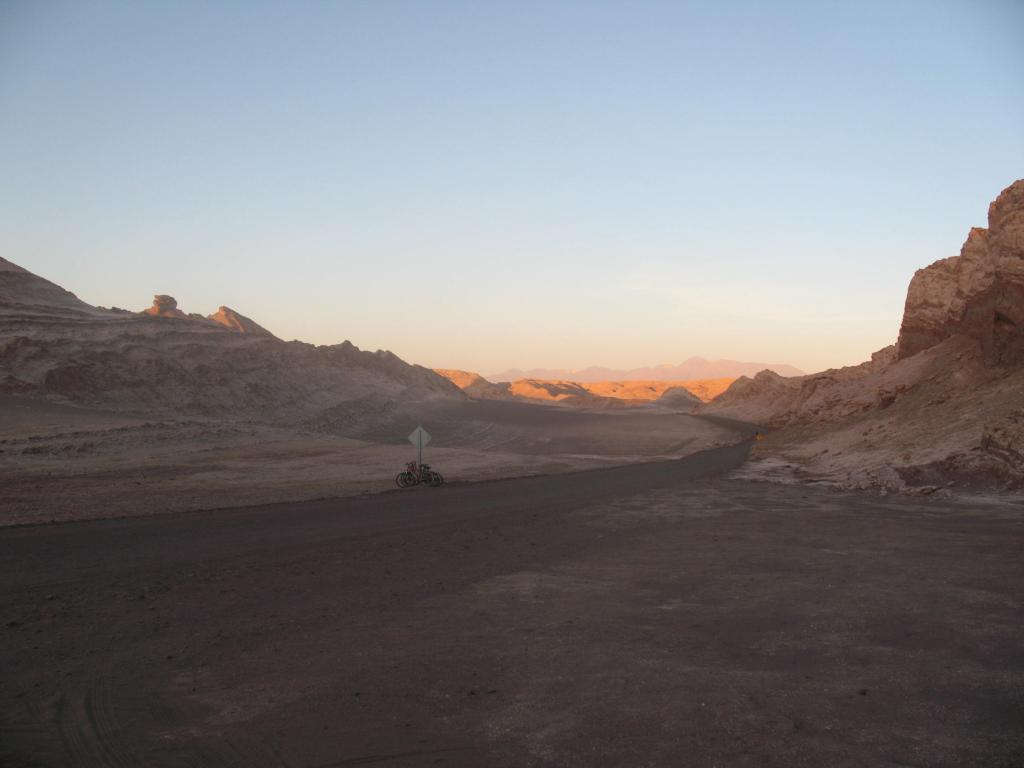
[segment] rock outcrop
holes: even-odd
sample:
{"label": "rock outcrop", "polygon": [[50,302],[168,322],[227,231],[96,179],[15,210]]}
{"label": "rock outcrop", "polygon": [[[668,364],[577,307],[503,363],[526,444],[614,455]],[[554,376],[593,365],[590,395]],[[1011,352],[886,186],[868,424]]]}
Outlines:
{"label": "rock outcrop", "polygon": [[943,259],[916,273],[909,287],[898,344],[880,351],[864,364],[788,379],[764,370],[752,379],[742,377],[703,410],[780,429],[755,451],[757,455],[790,462],[811,476],[855,487],[878,487],[894,490],[953,485],[968,487],[1024,487],[1024,432],[1021,405],[1024,401],[1024,179],[1005,189],[989,207],[988,228],[972,228],[959,256]]}
{"label": "rock outcrop", "polygon": [[236,332],[272,338],[276,338],[273,334],[251,319],[228,307],[222,305],[215,314],[206,316],[196,313],[186,313],[179,309],[175,298],[168,295],[155,295],[152,306],[140,313],[148,316],[167,318],[186,319],[203,323],[212,323],[220,327]]}
{"label": "rock outcrop", "polygon": [[177,302],[175,298],[167,295],[155,295],[152,306],[143,311],[144,314],[159,317],[178,318],[183,319],[188,318],[186,314],[177,308]]}
{"label": "rock outcrop", "polygon": [[270,332],[249,318],[226,306],[221,306],[215,314],[206,318],[232,331],[269,337],[274,337]]}
{"label": "rock outcrop", "polygon": [[989,207],[988,228],[972,228],[959,255],[940,260],[916,272],[909,286],[898,344],[898,357],[903,360],[958,334],[969,336],[981,345],[986,363],[993,365],[1014,365],[1024,362],[1024,179],[1005,189]]}

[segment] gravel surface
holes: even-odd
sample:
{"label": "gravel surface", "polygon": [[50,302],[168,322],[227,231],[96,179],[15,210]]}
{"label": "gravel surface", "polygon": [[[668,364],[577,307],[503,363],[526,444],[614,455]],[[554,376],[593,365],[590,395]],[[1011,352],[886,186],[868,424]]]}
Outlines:
{"label": "gravel surface", "polygon": [[1,529],[0,534],[0,764],[7,766],[788,766],[1024,766],[1024,509],[1013,503],[877,496],[725,479],[746,457],[746,443],[669,462],[299,504]]}

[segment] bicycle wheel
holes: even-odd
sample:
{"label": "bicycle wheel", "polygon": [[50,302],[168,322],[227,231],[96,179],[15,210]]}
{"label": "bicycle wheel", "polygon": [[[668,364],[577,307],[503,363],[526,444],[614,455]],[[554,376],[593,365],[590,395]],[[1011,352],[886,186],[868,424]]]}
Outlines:
{"label": "bicycle wheel", "polygon": [[415,479],[410,472],[401,472],[395,477],[396,485],[400,488],[406,488],[415,484]]}
{"label": "bicycle wheel", "polygon": [[432,470],[431,474],[430,485],[433,487],[439,487],[443,485],[445,481],[441,473]]}

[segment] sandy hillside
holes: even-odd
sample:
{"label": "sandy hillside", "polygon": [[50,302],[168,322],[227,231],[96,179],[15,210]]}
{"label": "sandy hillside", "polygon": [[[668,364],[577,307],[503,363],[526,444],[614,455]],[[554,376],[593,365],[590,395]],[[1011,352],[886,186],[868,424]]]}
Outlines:
{"label": "sandy hillside", "polygon": [[465,394],[474,399],[482,400],[486,399],[503,400],[510,400],[514,397],[506,384],[495,384],[476,373],[453,369],[435,369],[435,372],[447,379],[462,390]]}
{"label": "sandy hillside", "polygon": [[424,399],[464,398],[459,389],[430,370],[405,363],[388,351],[363,352],[349,342],[328,346],[282,341],[243,315],[223,306],[209,318],[196,314],[186,315],[169,295],[157,295],[151,308],[140,313],[91,307],[60,287],[0,258],[0,394],[41,397],[48,400],[120,411],[179,416],[250,416],[264,421],[290,424],[316,421],[326,413],[347,413],[355,423],[382,410],[401,408]]}
{"label": "sandy hillside", "polygon": [[752,378],[743,377],[701,410],[779,428],[756,451],[764,461],[746,471],[819,477],[842,485],[931,492],[940,487],[1024,488],[1024,181],[1018,181],[1002,192],[989,208],[989,228],[972,228],[959,256],[943,259],[917,272],[911,281],[897,344],[880,351],[862,365],[789,379],[765,370]]}

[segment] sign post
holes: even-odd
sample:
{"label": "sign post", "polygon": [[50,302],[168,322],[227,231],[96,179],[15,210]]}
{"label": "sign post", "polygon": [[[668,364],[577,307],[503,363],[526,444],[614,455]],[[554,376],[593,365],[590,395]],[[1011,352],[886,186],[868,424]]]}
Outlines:
{"label": "sign post", "polygon": [[407,438],[413,445],[417,447],[418,453],[418,466],[422,464],[423,448],[430,442],[431,437],[427,431],[422,426],[418,426]]}

